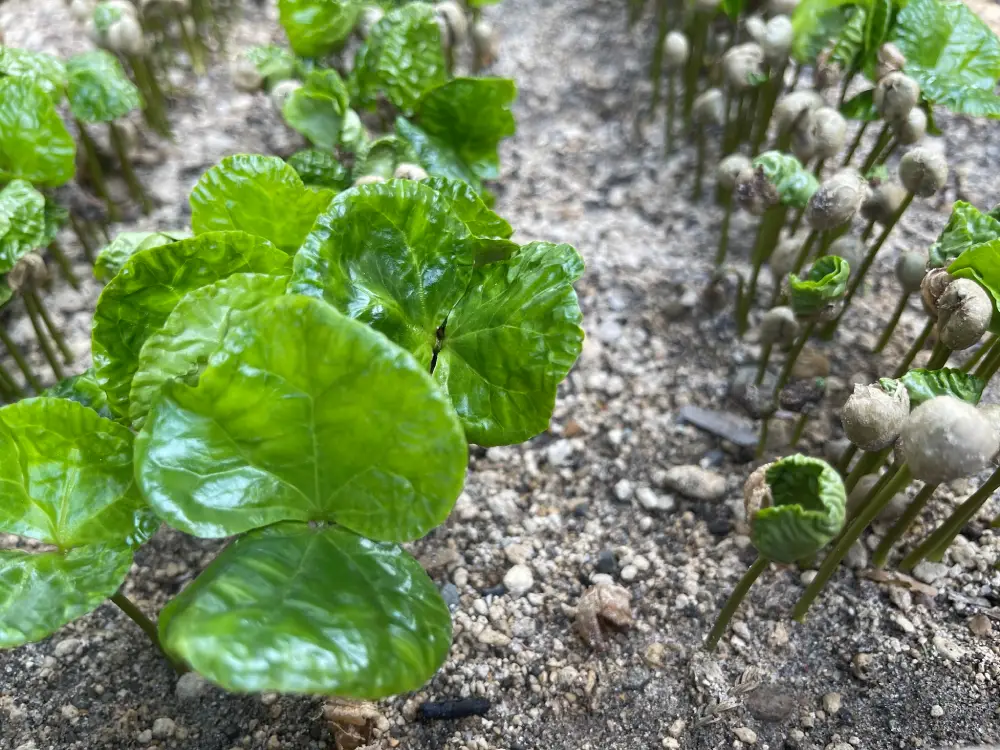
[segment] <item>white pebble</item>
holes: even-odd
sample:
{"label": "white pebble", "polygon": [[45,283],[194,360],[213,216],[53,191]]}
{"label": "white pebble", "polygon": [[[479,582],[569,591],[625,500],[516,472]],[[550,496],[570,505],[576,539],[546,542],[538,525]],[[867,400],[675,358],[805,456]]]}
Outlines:
{"label": "white pebble", "polygon": [[634,565],[627,565],[621,570],[620,575],[621,579],[626,582],[632,582],[638,575],[638,568]]}
{"label": "white pebble", "polygon": [[534,584],[534,579],[532,571],[527,565],[519,564],[510,568],[504,577],[503,582],[505,587],[509,593],[516,597],[522,596],[530,590]]}

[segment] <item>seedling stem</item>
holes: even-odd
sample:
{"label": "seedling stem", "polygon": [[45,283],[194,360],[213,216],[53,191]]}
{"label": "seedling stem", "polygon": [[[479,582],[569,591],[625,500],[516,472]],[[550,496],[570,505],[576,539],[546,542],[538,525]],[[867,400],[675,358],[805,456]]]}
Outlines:
{"label": "seedling stem", "polygon": [[721,611],[712,630],[706,640],[705,647],[707,651],[713,651],[727,629],[729,623],[755,581],[757,580],[767,567],[769,562],[766,558],[759,556],[740,579]]}
{"label": "seedling stem", "polygon": [[937,484],[925,484],[915,497],[908,505],[902,515],[888,531],[881,541],[873,554],[872,561],[874,567],[879,568],[884,566],[892,549],[910,527],[923,510],[937,488]]}

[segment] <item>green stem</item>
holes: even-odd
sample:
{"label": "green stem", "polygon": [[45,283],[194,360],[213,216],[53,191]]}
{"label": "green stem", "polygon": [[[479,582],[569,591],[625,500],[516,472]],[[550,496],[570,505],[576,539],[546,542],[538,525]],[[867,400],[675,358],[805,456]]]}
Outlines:
{"label": "green stem", "polygon": [[165,114],[165,99],[162,91],[144,56],[135,55],[128,58],[131,67],[137,83],[143,94],[146,105],[142,111],[148,125],[165,137],[170,137],[169,123]]}
{"label": "green stem", "polygon": [[797,209],[795,214],[789,227],[788,234],[789,236],[793,236],[797,232],[805,213],[805,207]]}
{"label": "green stem", "polygon": [[758,459],[762,457],[766,451],[769,433],[770,421],[770,417],[766,416],[762,421],[760,434],[758,440],[758,444],[755,453],[755,457]]}
{"label": "green stem", "polygon": [[925,484],[916,496],[909,504],[902,515],[886,533],[874,552],[872,559],[873,566],[877,568],[883,568],[892,549],[910,527],[923,510],[938,487],[936,484]]}
{"label": "green stem", "polygon": [[985,378],[988,372],[991,376],[996,370],[996,365],[1000,360],[1000,347],[994,345],[974,370],[973,373],[976,377]]}
{"label": "green stem", "polygon": [[774,107],[781,93],[784,81],[785,66],[781,65],[771,69],[769,78],[763,85],[763,96],[756,113],[756,120],[753,128],[750,152],[751,156],[757,155],[766,138],[769,124],[771,119]]}
{"label": "green stem", "polygon": [[683,112],[686,129],[691,130],[691,117],[694,100],[697,94],[699,73],[701,69],[709,22],[709,14],[695,11],[692,26],[690,54],[686,62],[684,78],[685,82],[683,105]]}
{"label": "green stem", "polygon": [[728,247],[728,243],[729,229],[733,205],[733,197],[731,191],[725,191],[723,198],[723,218],[721,223],[719,244],[715,259],[715,264],[716,268],[721,267],[725,261]]}
{"label": "green stem", "polygon": [[772,350],[772,344],[764,344],[762,347],[760,359],[756,373],[754,383],[756,386],[760,386],[763,382],[763,381]]}
{"label": "green stem", "polygon": [[2,391],[3,397],[7,402],[14,402],[25,395],[17,383],[4,366],[0,363],[0,391]]}
{"label": "green stem", "polygon": [[857,292],[860,288],[868,271],[873,263],[879,251],[897,223],[912,201],[915,194],[908,192],[896,213],[892,217],[866,255],[861,265],[851,279],[841,308],[836,317],[826,328],[823,333],[824,338],[832,338]]}
{"label": "green stem", "polygon": [[196,35],[192,37],[188,30],[183,13],[179,11],[176,16],[176,20],[179,27],[183,46],[189,55],[194,73],[200,77],[205,75],[206,71],[204,59],[204,51],[201,44],[201,40]]}
{"label": "green stem", "polygon": [[121,219],[117,207],[113,202],[107,188],[96,147],[83,122],[77,119],[76,124],[78,128],[81,142],[84,147],[87,171],[94,188],[98,195],[104,202],[107,208],[109,217],[113,222]]}
{"label": "green stem", "polygon": [[735,613],[748,593],[753,584],[757,580],[767,567],[769,562],[766,558],[759,556],[740,579],[721,611],[712,630],[706,640],[705,646],[707,651],[713,651],[719,643]]}
{"label": "green stem", "polygon": [[665,39],[668,31],[668,0],[657,0],[656,6],[657,22],[657,33],[651,61],[650,78],[653,87],[651,103],[651,112],[654,116],[660,100]]}
{"label": "green stem", "polygon": [[938,340],[934,347],[930,358],[925,369],[932,370],[942,369],[946,364],[952,352],[942,341]]}
{"label": "green stem", "polygon": [[875,224],[875,220],[873,219],[867,222],[865,227],[862,233],[861,238],[863,242],[867,242],[871,236],[874,230]]}
{"label": "green stem", "polygon": [[981,346],[977,348],[976,352],[961,365],[961,371],[968,373],[986,354],[991,352],[1000,338],[995,334],[990,333]]}
{"label": "green stem", "polygon": [[674,145],[675,116],[676,104],[676,72],[672,69],[667,72],[667,94],[665,132],[664,144],[665,154],[669,154],[673,151]]}
{"label": "green stem", "polygon": [[855,137],[849,148],[842,163],[842,166],[848,166],[861,143],[864,135],[872,121],[864,121],[860,125]]}
{"label": "green stem", "polygon": [[137,624],[150,639],[157,649],[161,652],[178,674],[182,674],[189,671],[185,666],[171,659],[164,650],[160,641],[156,624],[151,620],[130,600],[119,591],[110,597],[111,601],[126,615]]}
{"label": "green stem", "polygon": [[861,477],[872,473],[883,463],[889,452],[889,448],[878,451],[865,451],[855,464],[855,465],[844,481],[845,490],[848,494],[854,489]]}
{"label": "green stem", "polygon": [[982,486],[965,501],[955,509],[939,527],[904,558],[899,566],[901,570],[908,571],[927,556],[941,557],[965,525],[974,518],[983,505],[1000,486],[1000,469],[996,469]]}
{"label": "green stem", "polygon": [[811,605],[830,578],[851,547],[858,539],[874,518],[879,514],[892,498],[906,487],[913,478],[908,467],[903,464],[893,470],[895,475],[886,482],[877,496],[872,499],[854,520],[829,553],[818,570],[816,576],[806,589],[793,610],[793,617],[802,622]]}
{"label": "green stem", "polygon": [[21,295],[28,313],[29,319],[36,335],[37,341],[57,380],[62,380],[65,376],[64,372],[55,353],[52,348],[45,333],[38,309],[35,307],[33,299],[30,295]]}
{"label": "green stem", "polygon": [[90,241],[90,238],[72,211],[69,215],[70,225],[78,241],[83,249],[85,257],[87,258],[88,262],[93,263],[95,258],[94,248]]}
{"label": "green stem", "polygon": [[746,332],[750,308],[755,302],[760,269],[773,252],[776,238],[780,232],[788,207],[779,204],[768,209],[762,217],[753,249],[751,255],[753,266],[742,308],[738,311],[737,320],[737,329],[741,336]]}
{"label": "green stem", "polygon": [[695,134],[696,146],[696,167],[692,197],[692,201],[698,201],[702,196],[703,176],[706,157],[706,138],[704,128],[698,128]]}
{"label": "green stem", "polygon": [[852,81],[856,75],[857,71],[853,64],[845,73],[838,99],[838,110],[842,107],[845,101],[847,92]]}
{"label": "green stem", "polygon": [[812,229],[807,236],[796,258],[792,273],[799,273],[806,260],[809,256],[810,251],[820,234],[819,230]]}
{"label": "green stem", "polygon": [[121,169],[132,198],[141,206],[143,213],[148,215],[152,210],[152,204],[137,177],[127,151],[127,146],[123,135],[119,126],[113,122],[109,122],[109,133],[111,142],[118,158]]}
{"label": "green stem", "polygon": [[852,442],[845,450],[839,460],[837,467],[838,473],[842,476],[846,476],[852,460],[858,451],[858,446]]}
{"label": "green stem", "polygon": [[863,177],[867,175],[869,171],[878,161],[878,156],[887,145],[891,137],[891,126],[887,123],[883,125],[874,145],[859,171]]}
{"label": "green stem", "polygon": [[913,361],[917,355],[923,348],[933,329],[936,321],[932,318],[928,318],[923,329],[903,359],[892,377],[897,379],[903,376],[908,370]]}
{"label": "green stem", "polygon": [[38,311],[42,321],[61,353],[64,361],[68,364],[73,362],[74,356],[71,350],[68,346],[62,334],[54,324],[45,306],[35,290],[23,290],[22,295],[26,297],[31,297],[31,303]]}
{"label": "green stem", "polygon": [[49,253],[56,262],[64,279],[68,282],[73,289],[80,290],[80,281],[72,270],[72,266],[60,243],[54,238],[48,246]]}
{"label": "green stem", "polygon": [[809,414],[803,411],[796,422],[790,441],[790,447],[795,447],[801,438],[808,423],[810,418]]}
{"label": "green stem", "polygon": [[9,354],[23,374],[27,382],[36,394],[40,394],[43,390],[41,383],[28,364],[23,355],[3,328],[4,327],[0,326],[0,339]]}
{"label": "green stem", "polygon": [[797,358],[811,335],[816,323],[815,319],[811,319],[806,322],[798,338],[790,350],[782,369],[779,374],[776,384],[775,393],[779,394],[787,384],[789,380]]}
{"label": "green stem", "polygon": [[900,297],[898,302],[891,317],[873,350],[874,354],[882,352],[892,336],[895,330],[911,296],[911,292],[904,292]]}

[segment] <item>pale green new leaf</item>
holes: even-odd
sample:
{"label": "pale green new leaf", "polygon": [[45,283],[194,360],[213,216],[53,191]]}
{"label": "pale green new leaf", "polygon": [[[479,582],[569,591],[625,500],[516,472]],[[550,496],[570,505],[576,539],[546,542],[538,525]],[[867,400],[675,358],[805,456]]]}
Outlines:
{"label": "pale green new leaf", "polygon": [[41,246],[46,234],[45,207],[45,197],[24,180],[14,180],[0,191],[0,228],[6,228],[0,239],[0,273],[8,273],[23,256]]}
{"label": "pale green new leaf", "polygon": [[975,206],[963,201],[955,201],[949,220],[936,241],[929,249],[929,267],[938,268],[947,266],[964,252],[973,246],[1000,238],[1000,222],[990,214],[981,212]]}
{"label": "pale green new leaf", "polygon": [[341,143],[347,114],[350,110],[349,92],[337,72],[329,69],[311,71],[303,85],[292,92],[282,106],[282,113],[289,126],[301,133],[315,146],[332,152]]}
{"label": "pale green new leaf", "polygon": [[284,80],[295,78],[299,69],[299,63],[295,56],[286,48],[275,45],[259,45],[247,48],[245,55],[254,65],[259,75],[264,79],[266,88],[270,89],[277,83]]}
{"label": "pale green new leaf", "polygon": [[72,57],[67,61],[68,84],[67,92],[72,114],[79,120],[86,123],[111,122],[143,107],[143,99],[137,87],[131,82],[118,59],[105,50],[93,50]]}
{"label": "pale green new leaf", "polygon": [[56,104],[60,102],[64,94],[67,82],[66,66],[57,58],[45,53],[11,47],[0,47],[0,75],[27,79],[35,83],[49,95]]}
{"label": "pale green new leaf", "polygon": [[168,244],[191,237],[191,233],[184,231],[172,231],[168,232],[120,232],[111,243],[100,250],[94,262],[94,277],[101,281],[108,282],[117,274],[132,255],[139,251]]}
{"label": "pale green new leaf", "polygon": [[351,33],[363,8],[363,3],[359,0],[278,0],[279,20],[286,33],[293,51],[302,58],[317,58],[325,56],[339,49]]}
{"label": "pale green new leaf", "polygon": [[351,183],[350,173],[336,158],[333,154],[316,149],[304,149],[291,155],[286,161],[297,173],[306,186],[322,189],[327,189],[339,192],[348,188]]}
{"label": "pale green new leaf", "polygon": [[26,78],[7,77],[0,80],[0,181],[23,179],[39,186],[56,187],[72,179],[75,169],[75,142],[67,130],[51,99],[44,89]]}
{"label": "pale green new leaf", "polygon": [[933,370],[918,368],[907,372],[898,380],[884,378],[879,381],[884,389],[889,384],[901,384],[907,388],[911,410],[924,402],[941,395],[948,395],[973,405],[978,405],[986,384],[982,378],[956,369],[948,368]]}

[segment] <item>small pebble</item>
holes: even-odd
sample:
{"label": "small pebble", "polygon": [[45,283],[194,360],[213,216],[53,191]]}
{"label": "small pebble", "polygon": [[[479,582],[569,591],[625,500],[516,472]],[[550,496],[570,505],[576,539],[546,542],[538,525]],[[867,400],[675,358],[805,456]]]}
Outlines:
{"label": "small pebble", "polygon": [[660,496],[649,487],[643,486],[636,490],[635,496],[641,506],[647,510],[654,511],[669,511],[673,509],[675,505],[674,499],[668,495]]}
{"label": "small pebble", "polygon": [[971,632],[975,635],[981,637],[989,636],[993,629],[991,621],[986,615],[978,614],[969,619],[968,625]]}
{"label": "small pebble", "polygon": [[632,498],[634,491],[634,487],[631,481],[625,479],[621,479],[614,485],[614,494],[616,499],[620,502],[627,502]]}
{"label": "small pebble", "polygon": [[178,678],[175,688],[175,695],[179,701],[192,701],[197,700],[203,696],[208,689],[209,683],[203,678],[195,672],[187,672]]}
{"label": "small pebble", "polygon": [[939,705],[935,704],[930,708],[930,713],[933,718],[939,718],[943,716],[945,712],[943,708]]}
{"label": "small pebble", "polygon": [[840,711],[842,704],[842,697],[840,693],[835,692],[831,692],[824,695],[822,699],[823,707],[827,714],[834,715]]}
{"label": "small pebble", "polygon": [[745,744],[752,745],[756,744],[757,740],[757,735],[753,730],[748,727],[737,727],[734,732],[738,739]]}
{"label": "small pebble", "polygon": [[510,594],[515,597],[521,596],[529,591],[534,586],[534,577],[531,568],[522,564],[512,566],[505,575],[503,581],[505,587]]}
{"label": "small pebble", "polygon": [[82,644],[81,640],[76,638],[67,638],[57,643],[53,651],[53,655],[57,658],[63,658],[75,654],[79,651]]}
{"label": "small pebble", "polygon": [[596,564],[596,570],[600,573],[609,574],[613,574],[617,568],[617,562],[613,553],[611,550],[605,549],[599,553]]}
{"label": "small pebble", "polygon": [[625,566],[621,571],[620,576],[622,581],[631,582],[638,576],[638,568],[634,565],[629,564]]}
{"label": "small pebble", "polygon": [[450,610],[454,610],[459,606],[460,598],[458,589],[453,583],[447,582],[441,588],[441,595]]}
{"label": "small pebble", "polygon": [[696,500],[709,501],[717,500],[724,496],[726,491],[726,481],[724,477],[715,472],[704,469],[696,465],[673,466],[668,469],[664,478],[664,483],[670,488],[686,497]]}
{"label": "small pebble", "polygon": [[805,570],[800,575],[800,580],[803,585],[807,586],[813,582],[817,575],[817,571],[811,570]]}
{"label": "small pebble", "polygon": [[942,636],[935,636],[932,641],[935,648],[942,656],[952,661],[957,661],[965,655],[965,651],[953,641]]}
{"label": "small pebble", "polygon": [[153,724],[152,731],[152,736],[157,739],[166,739],[173,736],[176,728],[175,723],[172,719],[164,717],[156,719]]}
{"label": "small pebble", "polygon": [[141,745],[145,745],[149,744],[152,740],[152,733],[148,728],[138,733],[137,738],[136,736],[137,742]]}
{"label": "small pebble", "polygon": [[949,567],[941,563],[926,561],[922,561],[913,568],[913,576],[920,581],[928,584],[932,584],[948,574]]}

